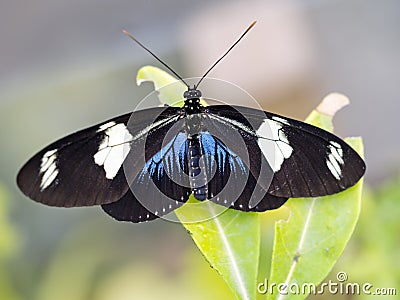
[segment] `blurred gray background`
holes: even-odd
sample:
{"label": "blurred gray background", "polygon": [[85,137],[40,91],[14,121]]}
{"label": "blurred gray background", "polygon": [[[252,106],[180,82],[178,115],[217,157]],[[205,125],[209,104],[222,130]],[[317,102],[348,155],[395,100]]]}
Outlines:
{"label": "blurred gray background", "polygon": [[[264,109],[303,120],[328,92],[342,92],[350,98],[351,104],[338,113],[335,119],[336,131],[339,136],[363,136],[367,166],[367,183],[372,186],[400,172],[399,138],[400,18],[400,2],[395,0],[267,1],[207,1],[179,0],[165,1],[87,0],[0,1],[0,138],[1,142],[0,179],[10,194],[11,218],[22,233],[19,260],[13,264],[12,272],[15,278],[26,278],[14,284],[27,295],[36,288],[27,281],[33,276],[41,273],[43,265],[55,250],[57,244],[71,227],[78,226],[91,218],[98,218],[105,228],[111,224],[117,227],[122,240],[126,232],[154,248],[154,241],[145,241],[149,231],[161,237],[164,229],[149,224],[145,231],[137,229],[134,236],[130,224],[116,225],[97,209],[78,209],[70,211],[44,207],[26,199],[16,188],[15,177],[20,166],[37,151],[54,140],[79,129],[132,110],[137,102],[153,89],[151,84],[136,87],[135,78],[138,68],[148,64],[159,66],[157,62],[122,33],[125,28],[161,57],[183,77],[200,76],[235,40],[253,20],[259,21],[252,31],[210,75],[239,85],[255,97]],[[182,241],[178,238],[172,252],[191,243],[189,239]],[[165,246],[171,243],[160,238],[158,242]],[[29,265],[29,271],[23,269]]]}

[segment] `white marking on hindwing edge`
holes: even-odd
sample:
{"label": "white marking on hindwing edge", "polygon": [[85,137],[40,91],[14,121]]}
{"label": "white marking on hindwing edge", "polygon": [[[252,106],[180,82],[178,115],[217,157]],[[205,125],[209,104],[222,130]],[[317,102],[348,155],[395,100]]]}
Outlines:
{"label": "white marking on hindwing edge", "polygon": [[328,168],[334,177],[338,180],[342,179],[342,170],[341,166],[344,165],[343,154],[343,150],[340,144],[337,143],[333,141],[331,141],[329,146],[328,144],[328,148],[330,152],[327,156],[326,164]]}
{"label": "white marking on hindwing edge", "polygon": [[41,163],[39,173],[43,174],[41,180],[40,186],[40,190],[42,191],[52,184],[51,183],[56,179],[56,178],[59,172],[57,168],[56,162],[57,156],[57,150],[56,149],[48,151],[42,156]]}
{"label": "white marking on hindwing edge", "polygon": [[[132,141],[132,136],[125,125],[121,123],[107,128],[105,131],[105,136],[103,140],[100,144],[97,152],[94,156],[94,160],[96,164],[103,167],[106,173],[106,179],[113,179],[122,165],[127,155],[130,150],[130,141]],[[101,127],[111,123],[111,122],[103,125],[99,127]]]}
{"label": "white marking on hindwing edge", "polygon": [[274,121],[275,120],[265,119],[256,132],[258,139],[258,144],[265,158],[266,158],[272,169],[275,172],[279,171],[285,159],[289,158],[293,152],[293,148],[289,144],[288,140],[286,136],[282,130],[282,125]]}

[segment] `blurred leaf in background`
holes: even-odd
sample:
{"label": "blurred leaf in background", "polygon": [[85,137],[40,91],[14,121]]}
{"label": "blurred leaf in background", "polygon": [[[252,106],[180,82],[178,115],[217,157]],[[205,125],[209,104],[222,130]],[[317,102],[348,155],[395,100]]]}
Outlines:
{"label": "blurred leaf in background", "polygon": [[[35,300],[65,299],[84,300],[90,299],[99,300],[158,299],[231,299],[231,293],[228,288],[215,272],[205,263],[203,258],[194,247],[183,247],[179,240],[187,235],[185,231],[180,230],[177,235],[163,232],[162,227],[174,226],[174,224],[162,220],[151,223],[137,224],[120,224],[113,226],[114,221],[101,223],[97,217],[71,230],[58,246],[53,256],[49,258],[48,265],[39,281]],[[148,241],[140,232],[152,225],[159,230],[152,235],[152,240]],[[163,253],[165,257],[158,255],[159,251]],[[93,232],[102,233],[94,236]],[[118,232],[114,231],[117,226]]]}
{"label": "blurred leaf in background", "polygon": [[0,299],[14,300],[21,299],[17,294],[16,290],[14,289],[12,279],[9,275],[9,271],[6,265],[7,260],[13,259],[16,250],[18,245],[18,240],[17,233],[10,222],[8,202],[9,198],[4,186],[0,182]]}
{"label": "blurred leaf in background", "polygon": [[[345,252],[332,272],[331,278],[335,278],[336,274],[343,271],[347,273],[348,277],[347,282],[370,283],[374,286],[371,290],[378,288],[396,288],[398,296],[400,293],[400,176],[394,176],[392,179],[387,181],[380,186],[372,190],[367,190],[363,199],[363,205],[359,222],[356,228],[354,235]],[[371,299],[371,295],[360,295],[358,299]],[[389,299],[393,299],[396,297],[390,296],[385,296]],[[386,299],[384,295],[378,299]]]}

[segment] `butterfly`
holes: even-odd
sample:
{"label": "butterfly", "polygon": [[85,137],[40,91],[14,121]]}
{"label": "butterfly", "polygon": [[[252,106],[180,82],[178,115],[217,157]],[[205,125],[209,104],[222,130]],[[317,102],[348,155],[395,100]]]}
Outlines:
{"label": "butterfly", "polygon": [[[167,66],[188,88],[183,94],[184,102],[182,107],[155,107],[122,115],[69,135],[51,144],[32,157],[20,170],[17,177],[17,183],[22,192],[31,199],[50,206],[69,207],[100,205],[105,212],[117,220],[137,223],[156,219],[166,215],[183,205],[192,194],[199,201],[208,200],[227,208],[250,212],[259,212],[279,208],[289,198],[326,196],[340,192],[356,184],[364,174],[366,166],[363,160],[348,144],[338,137],[317,127],[286,117],[253,108],[229,105],[202,105],[200,101],[202,95],[198,87],[201,81],[208,73],[243,37],[254,24],[254,22],[236,42],[206,73],[195,86],[191,87],[177,74]],[[134,38],[128,35],[163,64],[161,60]]]}

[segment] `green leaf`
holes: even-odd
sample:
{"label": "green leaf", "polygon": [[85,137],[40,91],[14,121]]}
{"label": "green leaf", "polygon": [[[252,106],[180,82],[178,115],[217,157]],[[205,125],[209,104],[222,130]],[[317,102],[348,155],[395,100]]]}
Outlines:
{"label": "green leaf", "polygon": [[[220,211],[222,207],[211,202],[205,201],[200,203],[192,198],[179,209],[175,211],[177,216],[191,235],[194,242],[212,267],[219,273],[238,299],[256,299],[257,274],[260,245],[260,233],[259,216],[255,213],[248,213],[232,210],[227,210],[217,217],[214,217],[216,212]],[[182,101],[177,104],[175,100],[182,95],[185,87],[181,82],[179,88],[170,88],[166,89],[164,86],[177,81],[166,73],[154,67],[143,67],[138,74],[138,83],[145,81],[153,81],[156,89],[160,87],[164,87],[159,90],[160,100],[162,103],[183,105]],[[197,220],[207,220],[205,221],[192,223]]]}
{"label": "green leaf", "polygon": [[18,247],[18,235],[10,221],[9,204],[8,200],[9,196],[4,185],[0,181],[0,299],[14,300],[21,299],[17,292],[14,288],[12,280],[9,272],[9,268],[7,265],[7,259],[9,259],[15,255],[15,252]]}
{"label": "green leaf", "polygon": [[18,238],[17,234],[10,221],[9,212],[9,204],[8,200],[9,196],[4,185],[0,181],[0,262],[5,259],[14,254],[18,245]]}
{"label": "green leaf", "polygon": [[136,79],[138,85],[140,85],[144,82],[153,82],[155,90],[159,92],[159,99],[162,104],[166,104],[172,106],[182,106],[184,101],[183,96],[184,92],[187,88],[183,83],[170,75],[164,71],[158,68],[151,66],[144,66],[138,71]]}
{"label": "green leaf", "polygon": [[[296,288],[302,289],[303,284],[313,284],[317,286],[329,273],[343,251],[353,232],[359,216],[361,203],[362,179],[356,185],[340,193],[325,197],[301,199],[289,199],[285,206],[290,210],[290,218],[286,221],[276,222],[271,272],[268,282],[269,288],[266,292],[268,299],[305,299],[308,293],[297,293]],[[325,124],[326,129],[332,129],[331,119],[335,111],[329,116],[314,111],[307,120],[311,124]],[[363,151],[361,138],[351,138],[346,140],[352,147],[362,155]],[[282,293],[279,293],[277,285],[282,284],[280,288]],[[265,292],[266,286],[263,286]]]}
{"label": "green leaf", "polygon": [[[260,245],[259,218],[257,213],[248,213],[230,209],[226,210],[220,215],[215,218],[215,213],[222,207],[209,201],[204,202],[198,203],[199,207],[194,208],[185,205],[175,211],[176,214],[191,235],[193,240],[199,249],[210,264],[222,277],[238,299],[255,299],[256,295],[256,285]],[[207,220],[197,223],[186,223],[187,220]]]}

